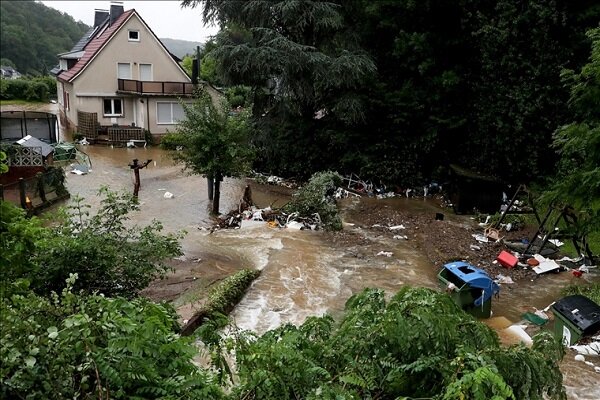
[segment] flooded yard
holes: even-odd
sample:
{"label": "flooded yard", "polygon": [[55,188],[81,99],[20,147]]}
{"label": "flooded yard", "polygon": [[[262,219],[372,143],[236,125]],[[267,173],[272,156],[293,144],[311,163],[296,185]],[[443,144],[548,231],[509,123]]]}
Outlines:
{"label": "flooded yard", "polygon": [[[132,223],[143,225],[156,218],[163,223],[166,232],[187,231],[182,243],[184,257],[172,262],[176,270],[168,279],[151,286],[145,293],[153,298],[173,301],[183,320],[194,314],[194,301],[199,289],[208,287],[241,268],[255,268],[263,271],[231,314],[233,321],[240,327],[260,334],[285,323],[301,324],[309,315],[340,314],[348,297],[367,287],[379,287],[392,294],[404,284],[436,288],[438,265],[433,265],[414,240],[398,240],[361,225],[361,201],[375,202],[373,207],[396,207],[434,214],[436,205],[419,200],[394,199],[386,200],[344,200],[341,205],[346,222],[344,232],[337,234],[323,232],[271,229],[265,225],[246,229],[211,231],[200,229],[211,225],[205,179],[198,176],[189,176],[170,160],[169,155],[157,148],[115,148],[99,146],[81,147],[92,159],[92,171],[86,175],[67,174],[67,186],[72,195],[81,195],[93,206],[98,206],[97,190],[105,184],[114,190],[133,190],[133,173],[128,165],[135,157],[141,161],[152,159],[147,168],[141,170],[140,211],[132,215]],[[502,316],[513,322],[519,322],[524,312],[544,308],[559,297],[561,288],[573,281],[573,275],[565,273],[545,275],[532,282],[528,280],[502,286],[499,298],[492,300],[493,317]],[[600,399],[599,375],[591,367],[573,360],[574,353],[568,352],[562,367],[570,399]],[[289,190],[252,184],[254,201],[261,207],[283,205],[289,198]],[[222,185],[221,212],[236,208],[246,182],[227,178]],[[456,224],[470,223],[466,217],[449,216]],[[392,252],[390,257],[378,255],[381,251]],[[173,194],[173,198],[164,198],[167,191]]]}

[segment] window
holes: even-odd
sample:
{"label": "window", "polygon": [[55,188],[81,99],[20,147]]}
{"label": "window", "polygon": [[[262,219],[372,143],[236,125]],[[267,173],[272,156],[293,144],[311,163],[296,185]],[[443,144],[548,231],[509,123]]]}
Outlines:
{"label": "window", "polygon": [[64,104],[65,110],[70,110],[70,100],[69,93],[65,91],[64,94]]}
{"label": "window", "polygon": [[118,78],[121,79],[132,79],[131,67],[130,63],[118,63]]}
{"label": "window", "polygon": [[118,98],[109,98],[103,100],[103,115],[112,117],[117,116],[123,116],[123,108],[122,99]]}
{"label": "window", "polygon": [[128,33],[128,40],[131,41],[140,41],[140,38],[139,31],[135,30],[129,30]]}
{"label": "window", "polygon": [[152,81],[152,64],[144,64],[140,63],[139,66],[139,79],[143,81]]}
{"label": "window", "polygon": [[176,102],[157,102],[157,124],[175,124],[179,121],[185,119],[184,111],[182,105]]}

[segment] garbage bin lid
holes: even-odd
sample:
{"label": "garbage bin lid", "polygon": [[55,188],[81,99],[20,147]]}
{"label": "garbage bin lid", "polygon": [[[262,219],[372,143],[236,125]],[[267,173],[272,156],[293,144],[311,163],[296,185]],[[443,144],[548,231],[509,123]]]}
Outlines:
{"label": "garbage bin lid", "polygon": [[552,306],[553,312],[559,314],[576,326],[581,330],[583,335],[592,335],[599,331],[600,331],[600,306],[590,299],[581,295],[573,295],[562,298]]}

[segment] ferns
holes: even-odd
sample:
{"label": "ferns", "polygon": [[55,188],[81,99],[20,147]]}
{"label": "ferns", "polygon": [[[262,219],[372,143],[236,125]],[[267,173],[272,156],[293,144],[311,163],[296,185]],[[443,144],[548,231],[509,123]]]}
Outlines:
{"label": "ferns", "polygon": [[554,399],[564,398],[559,369],[556,363],[562,356],[554,341],[545,336],[537,336],[532,350],[522,346],[502,348],[495,333],[460,310],[445,296],[427,289],[402,288],[387,305],[383,291],[368,289],[348,300],[346,314],[337,326],[332,325],[331,317],[312,318],[298,328],[288,325],[267,333],[261,337],[236,348],[240,385],[235,392],[239,394],[252,392],[255,399],[318,398],[317,393],[326,398],[400,398],[404,396],[451,399],[500,399],[517,398],[542,399],[544,395]]}

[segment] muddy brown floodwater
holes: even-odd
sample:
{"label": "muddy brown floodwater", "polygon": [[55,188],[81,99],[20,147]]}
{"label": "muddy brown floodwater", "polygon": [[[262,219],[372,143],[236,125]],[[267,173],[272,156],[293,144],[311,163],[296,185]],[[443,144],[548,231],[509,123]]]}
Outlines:
{"label": "muddy brown floodwater", "polygon": [[[185,256],[172,262],[175,272],[165,280],[152,285],[144,294],[153,298],[173,301],[182,319],[192,317],[199,288],[205,288],[244,267],[260,269],[263,273],[253,284],[231,315],[237,326],[260,334],[285,323],[301,324],[307,316],[329,313],[336,316],[342,313],[347,298],[367,287],[379,287],[392,294],[404,284],[437,288],[437,270],[415,239],[399,240],[381,230],[370,229],[362,223],[364,207],[378,209],[387,208],[419,213],[435,213],[436,205],[421,200],[391,199],[348,199],[341,202],[345,223],[344,231],[337,234],[323,232],[278,230],[262,226],[238,230],[223,230],[212,232],[197,228],[211,226],[205,179],[183,173],[180,166],[174,165],[166,153],[156,148],[115,148],[99,146],[80,147],[90,156],[93,164],[92,173],[82,176],[68,174],[67,184],[72,195],[81,194],[94,208],[100,204],[95,194],[101,186],[107,185],[114,190],[133,190],[133,174],[128,165],[132,159],[153,160],[146,169],[141,170],[140,211],[132,215],[132,223],[145,224],[155,218],[163,223],[166,232],[188,231],[181,243]],[[535,307],[541,310],[559,297],[561,288],[573,280],[569,274],[546,275],[534,281],[522,280],[513,285],[504,285],[499,298],[493,301],[493,316],[503,316],[514,322],[520,321],[521,315]],[[569,351],[561,367],[570,399],[586,400],[600,399],[600,375],[584,363],[572,361],[574,354]],[[289,198],[289,191],[282,188],[252,184],[254,200],[261,207],[283,205]],[[246,182],[226,179],[223,184],[221,212],[235,208]],[[468,218],[449,216],[452,224],[468,224]],[[166,190],[175,196],[169,199],[164,197]],[[380,251],[391,252],[391,256],[378,255]],[[600,360],[592,360],[598,365]]]}

